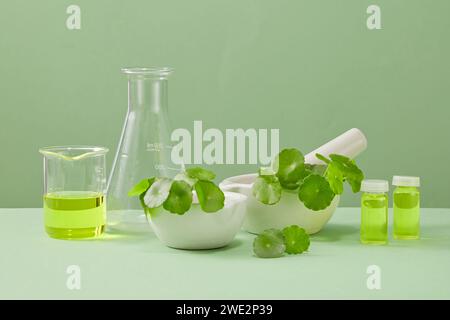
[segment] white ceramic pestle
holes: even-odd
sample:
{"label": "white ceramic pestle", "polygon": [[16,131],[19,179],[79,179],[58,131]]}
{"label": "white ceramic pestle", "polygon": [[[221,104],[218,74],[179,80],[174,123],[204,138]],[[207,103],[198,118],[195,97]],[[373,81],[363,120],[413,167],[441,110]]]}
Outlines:
{"label": "white ceramic pestle", "polygon": [[365,136],[362,131],[356,128],[352,128],[330,141],[320,147],[309,153],[305,157],[305,163],[314,164],[322,164],[324,163],[315,156],[318,152],[319,153],[327,157],[331,154],[338,154],[346,156],[353,159],[367,148],[367,140]]}
{"label": "white ceramic pestle", "polygon": [[[308,209],[299,201],[296,193],[284,189],[281,200],[276,205],[265,205],[256,200],[251,193],[252,186],[257,174],[253,173],[231,177],[224,180],[220,183],[221,189],[225,191],[239,192],[247,196],[246,205],[246,215],[243,226],[244,230],[253,233],[259,233],[266,229],[272,228],[276,228],[280,229],[293,224],[302,226],[308,233],[312,234],[321,230],[331,217],[339,203],[339,196],[336,195],[330,206],[323,210],[319,211],[315,211]],[[311,152],[305,156],[305,162],[311,164],[322,164],[323,162],[315,157],[316,153],[328,156],[333,153],[343,155],[353,159],[367,148],[367,140],[362,131],[356,128],[352,128],[339,136]]]}

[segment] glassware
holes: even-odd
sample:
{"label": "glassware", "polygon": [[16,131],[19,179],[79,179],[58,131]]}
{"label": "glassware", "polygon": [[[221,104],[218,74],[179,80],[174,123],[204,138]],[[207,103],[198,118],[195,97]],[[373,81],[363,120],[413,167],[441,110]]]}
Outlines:
{"label": "glassware", "polygon": [[129,233],[148,232],[149,227],[138,197],[128,197],[127,192],[142,179],[157,176],[174,177],[182,168],[171,161],[171,153],[170,128],[168,116],[168,77],[173,71],[169,68],[125,68],[121,71],[128,76],[128,110],[107,187],[108,215],[108,230]]}
{"label": "glassware", "polygon": [[388,181],[384,180],[364,180],[361,185],[361,190],[363,193],[361,199],[361,221],[360,237],[362,244],[386,244],[388,240],[388,196],[387,194],[389,187]]}
{"label": "glassware", "polygon": [[94,237],[103,233],[106,222],[106,209],[104,196],[106,187],[105,157],[108,149],[101,147],[79,146],[42,147],[39,151],[44,157],[44,192],[43,201],[45,230],[50,237],[61,239],[72,239]]}
{"label": "glassware", "polygon": [[410,239],[418,239],[420,232],[420,194],[419,190],[420,184],[420,177],[394,176],[392,185],[396,186],[393,195],[394,229],[393,227],[394,238],[403,240]]}

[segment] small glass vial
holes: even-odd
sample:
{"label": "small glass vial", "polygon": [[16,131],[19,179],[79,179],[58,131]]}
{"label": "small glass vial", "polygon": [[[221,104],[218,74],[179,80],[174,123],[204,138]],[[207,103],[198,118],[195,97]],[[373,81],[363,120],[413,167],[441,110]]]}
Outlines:
{"label": "small glass vial", "polygon": [[385,180],[364,180],[361,186],[361,190],[363,193],[361,199],[361,218],[360,239],[363,244],[387,244],[388,240],[388,197],[387,193],[389,189],[389,183]]}
{"label": "small glass vial", "polygon": [[420,232],[420,195],[419,191],[420,181],[419,177],[398,176],[394,176],[392,184],[396,187],[393,193],[394,228],[393,231],[395,239],[418,239]]}

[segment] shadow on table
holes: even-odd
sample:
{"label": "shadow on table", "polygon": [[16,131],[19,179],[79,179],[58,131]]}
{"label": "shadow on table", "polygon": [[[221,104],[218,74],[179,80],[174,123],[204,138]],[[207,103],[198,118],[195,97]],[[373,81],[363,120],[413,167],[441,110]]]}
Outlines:
{"label": "shadow on table", "polygon": [[[392,248],[412,248],[428,250],[428,249],[439,250],[450,250],[450,225],[443,224],[441,225],[426,225],[421,227],[421,234],[420,239],[414,240],[401,240],[393,239],[392,232],[392,228],[389,228],[389,241],[388,246]],[[327,224],[323,230],[316,234],[311,236],[312,241],[325,242],[345,241],[348,243],[352,242],[359,243],[359,227],[351,226],[340,224]]]}
{"label": "shadow on table", "polygon": [[244,242],[240,239],[235,238],[231,243],[223,247],[212,249],[199,249],[195,250],[185,249],[176,249],[174,250],[179,250],[182,252],[184,252],[192,254],[210,254],[219,253],[232,250],[237,248],[241,246]]}
{"label": "shadow on table", "polygon": [[[434,250],[450,250],[450,226],[446,224],[440,225],[426,225],[421,227],[420,238],[416,240],[402,240],[390,239],[389,246],[403,248],[415,248],[427,250],[431,249]],[[392,232],[390,229],[390,235]]]}
{"label": "shadow on table", "polygon": [[333,242],[346,239],[357,240],[359,239],[359,228],[352,226],[340,224],[328,224],[318,233],[311,236],[312,240],[317,241],[329,242]]}
{"label": "shadow on table", "polygon": [[134,233],[130,232],[125,233],[121,232],[107,231],[100,236],[96,238],[78,239],[74,241],[102,242],[104,241],[111,242],[121,242],[125,243],[136,242],[136,243],[141,242],[152,240],[157,240],[156,235],[151,232],[138,232]]}

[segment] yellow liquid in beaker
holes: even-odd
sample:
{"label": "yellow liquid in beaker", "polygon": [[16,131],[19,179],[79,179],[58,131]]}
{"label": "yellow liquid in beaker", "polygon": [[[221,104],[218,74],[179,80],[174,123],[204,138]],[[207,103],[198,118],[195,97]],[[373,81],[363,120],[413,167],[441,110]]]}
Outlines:
{"label": "yellow liquid in beaker", "polygon": [[105,229],[106,217],[106,209],[104,195],[100,193],[92,192],[68,191],[60,192],[48,193],[44,195],[44,218],[46,231],[50,237],[61,239],[77,239],[93,237],[101,235]]}

